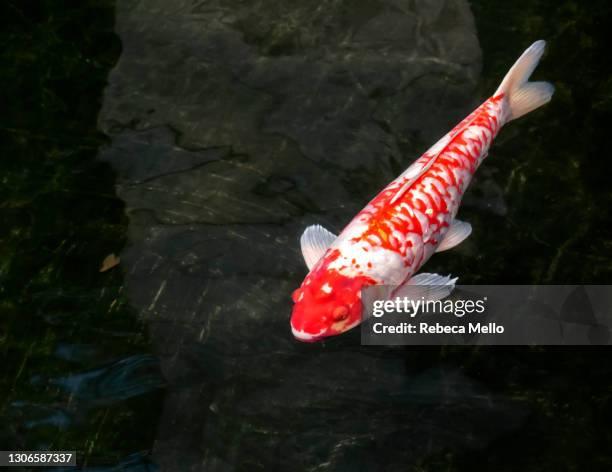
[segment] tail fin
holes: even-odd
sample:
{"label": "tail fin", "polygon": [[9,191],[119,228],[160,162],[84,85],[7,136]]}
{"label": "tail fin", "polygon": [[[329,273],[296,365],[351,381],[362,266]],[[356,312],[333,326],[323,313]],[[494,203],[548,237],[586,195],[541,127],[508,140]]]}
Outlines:
{"label": "tail fin", "polygon": [[527,82],[530,76],[536,67],[544,52],[546,41],[540,40],[534,43],[524,52],[510,69],[502,81],[495,94],[504,93],[508,100],[510,110],[508,121],[515,119],[549,102],[554,92],[554,86],[547,82]]}

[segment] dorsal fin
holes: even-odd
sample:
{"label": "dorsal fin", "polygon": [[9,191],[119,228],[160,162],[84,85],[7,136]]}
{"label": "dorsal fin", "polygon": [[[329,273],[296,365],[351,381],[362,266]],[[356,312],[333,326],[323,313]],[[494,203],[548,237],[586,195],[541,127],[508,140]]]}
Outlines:
{"label": "dorsal fin", "polygon": [[433,154],[429,160],[424,166],[414,169],[415,174],[412,174],[411,169],[412,166],[406,171],[404,177],[410,177],[408,181],[403,185],[393,197],[390,202],[390,204],[394,204],[423,174],[429,170],[436,160],[453,139],[471,125],[478,115],[477,110],[475,110],[471,119],[453,133],[452,131],[446,134],[427,151],[423,154]]}
{"label": "dorsal fin", "polygon": [[452,139],[450,134],[447,134],[432,146],[425,154],[432,153],[432,155],[428,162],[424,165],[419,167],[415,167],[413,171],[410,167],[407,171],[404,176],[410,178],[399,190],[394,196],[390,202],[392,205],[427,171],[433,164],[442,151]]}

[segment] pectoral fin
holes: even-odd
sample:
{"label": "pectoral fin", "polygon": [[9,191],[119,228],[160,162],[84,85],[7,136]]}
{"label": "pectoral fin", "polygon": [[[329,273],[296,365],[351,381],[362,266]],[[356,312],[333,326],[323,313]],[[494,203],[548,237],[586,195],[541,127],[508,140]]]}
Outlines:
{"label": "pectoral fin", "polygon": [[450,294],[454,288],[458,278],[451,278],[451,276],[443,276],[431,273],[422,273],[416,275],[396,289],[392,297],[407,297],[411,299],[421,299],[434,301],[444,298]]}
{"label": "pectoral fin", "polygon": [[462,242],[470,235],[472,231],[472,227],[469,223],[454,219],[451,225],[438,247],[437,246],[436,252],[439,252],[450,249],[454,247]]}
{"label": "pectoral fin", "polygon": [[300,239],[301,250],[308,269],[311,269],[325,253],[329,247],[335,240],[337,236],[330,232],[320,225],[311,225],[305,229]]}

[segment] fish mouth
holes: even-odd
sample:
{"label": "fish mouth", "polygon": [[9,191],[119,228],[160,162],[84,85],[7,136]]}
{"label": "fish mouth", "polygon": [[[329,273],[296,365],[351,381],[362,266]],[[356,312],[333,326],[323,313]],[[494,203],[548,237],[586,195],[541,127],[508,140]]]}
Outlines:
{"label": "fish mouth", "polygon": [[298,330],[291,324],[292,333],[295,338],[300,341],[305,342],[311,342],[309,343],[315,342],[323,338],[323,335],[326,330],[325,328],[318,333],[314,334],[309,333],[305,331]]}

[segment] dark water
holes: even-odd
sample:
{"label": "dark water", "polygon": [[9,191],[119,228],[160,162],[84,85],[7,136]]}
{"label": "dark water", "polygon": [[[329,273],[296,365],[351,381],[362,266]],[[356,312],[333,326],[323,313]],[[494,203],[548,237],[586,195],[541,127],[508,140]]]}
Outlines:
{"label": "dark water", "polygon": [[[289,334],[289,295],[306,274],[296,242],[304,226],[316,222],[339,231],[369,198],[495,88],[510,64],[533,39],[546,38],[550,46],[535,78],[551,80],[558,89],[550,105],[504,128],[465,198],[460,215],[475,231],[458,249],[434,256],[425,270],[458,275],[462,283],[608,283],[612,274],[608,138],[612,79],[607,39],[612,11],[606,2],[394,1],[308,3],[119,1],[88,0],[77,6],[53,2],[5,2],[2,7],[2,148],[0,296],[1,322],[0,449],[74,449],[88,470],[445,470],[611,470],[612,356],[607,348],[364,348],[355,332],[313,346],[296,343]],[[121,265],[101,274],[99,265],[109,253],[121,254]]]}

